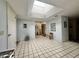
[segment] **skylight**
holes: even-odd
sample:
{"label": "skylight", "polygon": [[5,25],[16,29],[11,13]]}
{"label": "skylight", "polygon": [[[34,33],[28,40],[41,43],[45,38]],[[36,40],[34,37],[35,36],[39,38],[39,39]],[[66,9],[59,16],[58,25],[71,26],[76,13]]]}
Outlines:
{"label": "skylight", "polygon": [[55,6],[53,6],[48,4],[35,0],[32,11],[32,13],[45,14]]}

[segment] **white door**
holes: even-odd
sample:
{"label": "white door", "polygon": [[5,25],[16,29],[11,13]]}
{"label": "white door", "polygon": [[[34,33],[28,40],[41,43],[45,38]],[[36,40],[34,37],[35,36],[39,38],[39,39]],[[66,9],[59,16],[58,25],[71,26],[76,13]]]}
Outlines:
{"label": "white door", "polygon": [[6,51],[7,47],[7,32],[6,25],[7,27],[6,16],[6,1],[4,0],[0,0],[0,52]]}
{"label": "white door", "polygon": [[16,47],[16,22],[15,15],[10,7],[8,7],[8,49],[15,49]]}

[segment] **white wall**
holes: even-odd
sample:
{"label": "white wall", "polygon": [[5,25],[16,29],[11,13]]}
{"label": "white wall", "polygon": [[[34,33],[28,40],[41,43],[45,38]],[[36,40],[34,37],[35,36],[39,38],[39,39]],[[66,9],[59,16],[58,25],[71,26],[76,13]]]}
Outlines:
{"label": "white wall", "polygon": [[6,14],[6,0],[0,0],[0,52],[5,51],[7,48],[7,20],[6,17],[7,19]]}
{"label": "white wall", "polygon": [[[50,20],[52,21],[47,22],[48,27],[47,25],[47,31],[48,33],[52,32],[54,36],[54,39],[58,41],[62,41],[62,28],[61,24],[62,26],[61,21],[61,17],[57,17],[57,18]],[[51,23],[56,23],[56,31],[51,31],[51,26],[50,28]]]}
{"label": "white wall", "polygon": [[[22,20],[18,19],[17,25],[18,23],[17,28],[17,32],[18,30],[17,36],[18,34],[18,40],[24,40],[25,36],[29,35],[30,37],[30,39],[35,39],[35,22],[28,21],[26,20]],[[23,28],[23,24],[27,24],[27,28]]]}
{"label": "white wall", "polygon": [[15,19],[16,15],[12,8],[8,5],[7,4],[8,17],[8,34],[10,34],[12,35],[8,37],[8,49],[15,49],[16,47],[16,17]]}
{"label": "white wall", "polygon": [[[68,30],[68,17],[64,16],[62,16],[62,37],[63,41],[67,41],[69,39],[68,35],[69,37],[68,33],[69,35]],[[64,28],[64,21],[67,22],[67,28]]]}
{"label": "white wall", "polygon": [[[63,16],[63,18],[60,16],[57,17],[53,19],[50,20],[52,21],[48,21],[47,24],[46,29],[47,27],[46,32],[48,33],[52,32],[54,36],[54,40],[61,42],[63,41],[67,41],[68,39],[68,28],[64,28],[64,21],[68,21],[68,19],[66,17],[65,20]],[[52,23],[56,23],[56,31],[51,31],[50,24]]]}

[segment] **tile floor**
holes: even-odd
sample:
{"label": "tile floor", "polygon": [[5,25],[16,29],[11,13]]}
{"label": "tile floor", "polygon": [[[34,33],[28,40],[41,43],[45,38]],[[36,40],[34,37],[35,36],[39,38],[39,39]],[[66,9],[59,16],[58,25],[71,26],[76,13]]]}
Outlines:
{"label": "tile floor", "polygon": [[27,42],[24,41],[20,42],[16,49],[15,53],[15,57],[18,58],[79,58],[79,44],[74,42],[68,42],[70,41],[66,42],[60,43],[54,40],[49,40],[49,39],[45,37],[40,36],[38,37],[34,40],[26,41]]}

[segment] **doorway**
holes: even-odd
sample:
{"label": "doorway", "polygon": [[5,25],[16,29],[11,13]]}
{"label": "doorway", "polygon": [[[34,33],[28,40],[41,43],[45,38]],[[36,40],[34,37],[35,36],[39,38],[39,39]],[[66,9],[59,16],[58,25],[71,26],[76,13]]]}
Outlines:
{"label": "doorway", "polygon": [[70,41],[79,42],[79,17],[69,17],[69,21],[68,19],[69,25],[69,39]]}
{"label": "doorway", "polygon": [[37,36],[41,36],[39,35],[43,36],[46,36],[46,31],[45,33],[46,29],[46,24],[42,22],[36,22],[35,29],[35,35]]}
{"label": "doorway", "polygon": [[46,36],[45,30],[46,28],[46,24],[41,24],[42,30],[42,35],[45,36]]}

